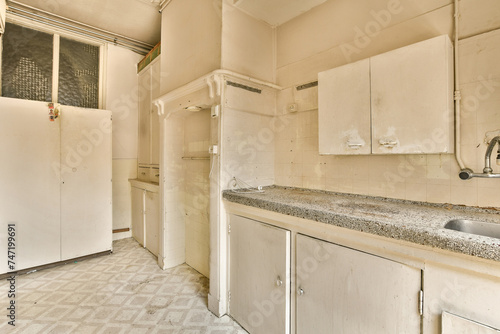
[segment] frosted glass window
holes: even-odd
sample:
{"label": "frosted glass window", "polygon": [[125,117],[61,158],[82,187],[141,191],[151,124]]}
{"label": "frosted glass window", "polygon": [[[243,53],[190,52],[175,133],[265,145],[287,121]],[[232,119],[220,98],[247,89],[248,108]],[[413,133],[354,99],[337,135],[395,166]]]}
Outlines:
{"label": "frosted glass window", "polygon": [[95,46],[60,37],[59,81],[58,98],[59,103],[66,105],[89,108],[98,108],[99,98],[99,46]]}
{"label": "frosted glass window", "polygon": [[41,32],[16,25],[7,23],[3,39],[2,64],[2,96],[23,99],[41,101],[52,101],[52,74],[53,52],[53,35]]}

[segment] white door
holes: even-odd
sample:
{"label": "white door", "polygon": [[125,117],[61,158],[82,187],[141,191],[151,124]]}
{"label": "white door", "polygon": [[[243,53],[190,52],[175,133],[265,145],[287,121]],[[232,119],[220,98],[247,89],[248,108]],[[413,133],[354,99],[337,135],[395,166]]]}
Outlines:
{"label": "white door", "polygon": [[[159,164],[160,140],[160,121],[158,113],[157,108],[150,105],[151,115],[151,163],[157,165]],[[160,94],[160,76],[161,72],[159,59],[151,65],[151,68],[147,70],[151,72],[151,94],[152,98],[157,98]]]}
{"label": "white door", "polygon": [[7,267],[7,260],[8,224],[16,224],[15,247],[15,269],[18,270],[60,261],[60,193],[59,170],[60,143],[59,138],[59,118],[52,123],[49,119],[49,111],[47,103],[0,97],[0,104],[0,244],[5,253],[5,260],[0,261],[0,273],[14,271]]}
{"label": "white door", "polygon": [[154,192],[146,191],[145,194],[145,211],[146,233],[146,240],[145,245],[148,250],[156,256],[158,256],[159,250],[159,194]]}
{"label": "white door", "polygon": [[296,279],[297,289],[296,312],[296,323],[297,333],[304,334],[340,333],[359,334],[403,334],[420,334],[420,319],[418,303],[421,284],[421,271],[386,259],[298,234],[296,240]]}
{"label": "white door", "polygon": [[290,287],[289,275],[290,263],[290,232],[285,230],[242,217],[231,215],[230,220],[231,230],[229,235],[230,241],[230,293],[229,314],[248,331],[253,334],[289,333]]}
{"label": "white door", "polygon": [[140,72],[138,76],[139,92],[139,118],[138,122],[139,126],[138,143],[138,164],[151,164],[151,145],[150,147],[151,135],[151,72],[149,68]]}
{"label": "white door", "polygon": [[319,153],[340,155],[353,154],[371,154],[371,127],[370,104],[370,63],[368,58],[357,62],[335,68],[318,74],[319,128]]}
{"label": "white door", "polygon": [[372,141],[372,152],[380,154],[401,153],[453,153],[453,95],[452,46],[447,36],[441,36],[382,54],[370,58],[371,74]]}
{"label": "white door", "polygon": [[61,256],[63,260],[109,250],[112,248],[112,180],[111,111],[88,109],[64,106],[61,111],[61,163],[63,167],[61,174],[62,183],[61,188]]}
{"label": "white door", "polygon": [[132,235],[135,240],[144,246],[145,244],[145,223],[144,225],[145,218],[145,214],[144,210],[145,206],[145,202],[144,196],[145,190],[134,187],[131,188],[132,206]]}

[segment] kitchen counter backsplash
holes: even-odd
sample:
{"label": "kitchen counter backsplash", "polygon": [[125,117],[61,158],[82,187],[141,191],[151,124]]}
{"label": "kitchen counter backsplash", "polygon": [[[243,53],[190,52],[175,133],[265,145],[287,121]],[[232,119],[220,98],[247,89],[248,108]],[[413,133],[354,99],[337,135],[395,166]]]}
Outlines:
{"label": "kitchen counter backsplash", "polygon": [[464,219],[481,221],[500,224],[500,211],[496,208],[479,208],[445,204],[436,204],[367,196],[279,186],[264,187],[262,193],[223,191],[223,198],[228,201],[279,213],[324,223],[394,239],[403,240],[418,244],[493,260],[500,261],[500,239],[493,238],[444,229],[446,222],[455,219]]}

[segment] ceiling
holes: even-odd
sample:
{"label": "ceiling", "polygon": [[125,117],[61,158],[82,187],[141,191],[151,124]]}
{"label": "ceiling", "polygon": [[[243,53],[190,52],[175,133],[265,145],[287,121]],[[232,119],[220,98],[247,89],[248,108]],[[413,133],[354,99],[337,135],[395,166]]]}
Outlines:
{"label": "ceiling", "polygon": [[[17,2],[26,5],[98,28],[133,39],[153,45],[157,44],[160,40],[161,27],[160,0],[13,0]],[[327,1],[328,0],[224,0],[256,18],[264,21],[273,26],[277,26]]]}
{"label": "ceiling", "polygon": [[278,26],[307,11],[327,1],[328,0],[231,0],[234,5],[254,17],[262,20],[273,26]]}
{"label": "ceiling", "polygon": [[159,0],[14,0],[20,3],[30,6],[73,20],[95,27],[154,45],[160,41],[161,21],[161,15],[159,12]]}

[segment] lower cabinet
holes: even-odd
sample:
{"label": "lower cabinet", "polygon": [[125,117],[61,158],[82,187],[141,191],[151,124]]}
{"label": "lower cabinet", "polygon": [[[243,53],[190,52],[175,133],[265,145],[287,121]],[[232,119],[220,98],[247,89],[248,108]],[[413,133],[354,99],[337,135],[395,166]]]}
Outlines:
{"label": "lower cabinet", "polygon": [[230,230],[229,239],[230,245],[229,294],[229,314],[250,333],[290,333],[290,231],[238,216],[232,215],[230,219]]}
{"label": "lower cabinet", "polygon": [[461,334],[479,334],[500,333],[500,313],[499,309],[500,293],[500,278],[495,276],[482,274],[470,271],[465,268],[447,267],[440,265],[428,263],[425,270],[425,292],[424,333]]}
{"label": "lower cabinet", "polygon": [[[366,333],[377,334],[419,334],[421,327],[421,311],[420,302],[422,283],[422,270],[387,259],[296,233],[295,238],[291,238],[291,231],[235,215],[231,215],[229,239],[229,314],[250,333],[291,333],[292,322],[295,326],[295,333],[307,334],[336,333],[362,334]],[[291,261],[291,249],[295,250],[295,261]]]}
{"label": "lower cabinet", "polygon": [[159,253],[159,199],[158,186],[150,183],[132,180],[132,237],[157,257]]}
{"label": "lower cabinet", "polygon": [[419,297],[421,288],[421,270],[373,255],[298,234],[296,238],[296,284],[297,288],[296,311],[296,333],[316,333],[363,333],[379,334],[420,333]]}

